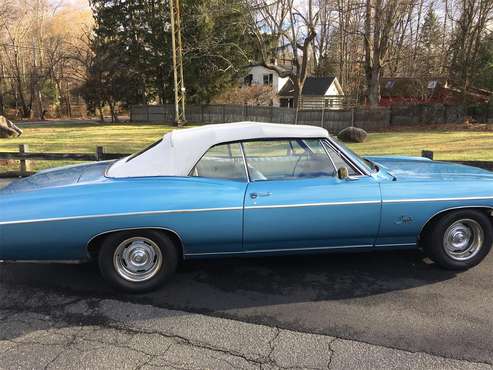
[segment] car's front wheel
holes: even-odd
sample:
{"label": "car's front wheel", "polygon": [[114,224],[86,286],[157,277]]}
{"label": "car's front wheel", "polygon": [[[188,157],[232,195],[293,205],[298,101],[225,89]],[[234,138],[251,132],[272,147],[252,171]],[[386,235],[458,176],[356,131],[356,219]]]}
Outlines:
{"label": "car's front wheel", "polygon": [[154,289],[162,284],[175,272],[178,260],[176,247],[166,235],[158,231],[149,230],[116,233],[109,235],[102,243],[98,258],[100,270],[104,278],[117,288],[124,291],[134,293],[143,293]]}
{"label": "car's front wheel", "polygon": [[446,269],[457,270],[466,270],[476,265],[482,261],[490,251],[493,241],[493,227],[491,221],[485,213],[477,210],[458,210],[446,214],[442,216],[434,222],[427,229],[424,236],[424,249],[427,255],[435,262]]}

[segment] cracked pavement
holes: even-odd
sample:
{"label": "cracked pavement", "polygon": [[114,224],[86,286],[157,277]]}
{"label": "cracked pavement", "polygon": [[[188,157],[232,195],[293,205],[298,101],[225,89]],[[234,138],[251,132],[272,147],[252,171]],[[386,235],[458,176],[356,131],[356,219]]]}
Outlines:
{"label": "cracked pavement", "polygon": [[421,353],[398,350],[329,336],[305,333],[203,315],[108,299],[84,298],[41,292],[27,288],[22,290],[4,288],[0,296],[0,369],[97,369],[113,368],[126,369],[329,369],[376,369],[389,368],[412,369],[493,369],[488,364],[457,360]]}

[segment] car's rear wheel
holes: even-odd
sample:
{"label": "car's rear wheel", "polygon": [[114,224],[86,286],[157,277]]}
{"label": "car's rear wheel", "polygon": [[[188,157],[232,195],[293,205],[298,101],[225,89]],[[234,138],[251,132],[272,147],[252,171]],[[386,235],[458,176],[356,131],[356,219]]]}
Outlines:
{"label": "car's rear wheel", "polygon": [[491,222],[486,214],[477,210],[460,210],[447,213],[432,223],[425,233],[424,238],[424,249],[426,253],[431,259],[444,268],[454,270],[466,270],[476,265],[482,261],[490,251],[493,241],[493,228]]}
{"label": "car's rear wheel", "polygon": [[162,284],[175,272],[178,260],[176,247],[166,235],[158,231],[149,230],[116,233],[109,235],[102,243],[98,258],[100,270],[104,278],[117,288],[124,291],[134,293],[143,293],[154,289]]}

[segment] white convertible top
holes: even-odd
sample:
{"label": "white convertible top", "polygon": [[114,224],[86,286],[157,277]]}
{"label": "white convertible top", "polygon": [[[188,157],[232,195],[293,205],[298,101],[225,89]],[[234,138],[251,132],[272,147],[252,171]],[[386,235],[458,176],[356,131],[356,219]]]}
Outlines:
{"label": "white convertible top", "polygon": [[199,127],[172,131],[166,134],[161,141],[141,154],[124,158],[114,163],[107,171],[107,176],[120,178],[125,177],[168,176],[187,176],[195,165],[210,147],[221,143],[254,139],[275,138],[325,138],[329,136],[327,130],[315,126],[278,124],[254,122],[240,122],[236,123],[207,125]]}

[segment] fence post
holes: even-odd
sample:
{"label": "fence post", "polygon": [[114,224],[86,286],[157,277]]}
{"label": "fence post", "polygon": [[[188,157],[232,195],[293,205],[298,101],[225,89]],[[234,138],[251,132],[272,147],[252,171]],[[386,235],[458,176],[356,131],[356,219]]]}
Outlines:
{"label": "fence post", "polygon": [[224,103],[222,106],[222,123],[225,123],[226,121],[225,116],[226,112],[225,114],[226,105]]}
{"label": "fence post", "polygon": [[199,122],[204,123],[204,104],[201,103],[200,106],[201,121]]}
{"label": "fence post", "polygon": [[96,149],[96,161],[100,161],[103,160],[104,154],[104,147],[102,146],[97,146]]}
{"label": "fence post", "polygon": [[150,109],[148,104],[144,107],[146,107],[146,120],[148,123],[150,119],[150,115],[149,110]]}
{"label": "fence post", "polygon": [[[20,172],[21,176],[27,175],[31,170],[30,161],[23,159],[21,159],[20,162]],[[29,146],[26,144],[20,144],[19,147],[19,153],[28,153],[29,151]]]}
{"label": "fence post", "polygon": [[248,106],[246,102],[245,101],[244,106],[243,112],[244,118],[246,121],[248,117]]}
{"label": "fence post", "polygon": [[422,150],[421,155],[422,157],[427,158],[433,160],[433,151],[427,150]]}
{"label": "fence post", "polygon": [[353,106],[351,109],[351,127],[354,127],[355,117],[355,109]]}
{"label": "fence post", "polygon": [[388,122],[387,120],[388,126],[386,127],[391,127],[393,125],[393,121],[394,111],[392,103],[388,109],[388,114],[389,112],[388,118]]}

